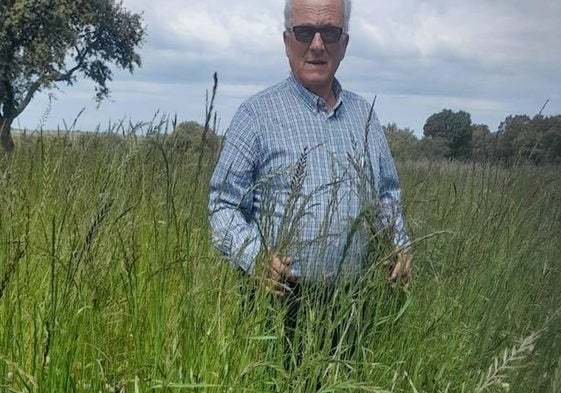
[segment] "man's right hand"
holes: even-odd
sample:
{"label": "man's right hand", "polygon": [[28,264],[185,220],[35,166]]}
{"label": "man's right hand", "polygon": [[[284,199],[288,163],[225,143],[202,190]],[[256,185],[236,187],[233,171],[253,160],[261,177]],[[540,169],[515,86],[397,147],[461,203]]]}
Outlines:
{"label": "man's right hand", "polygon": [[294,261],[292,258],[286,257],[279,257],[274,254],[271,257],[270,262],[267,268],[265,282],[268,290],[276,296],[281,298],[289,295],[292,291],[296,282],[296,278],[291,272],[290,267]]}

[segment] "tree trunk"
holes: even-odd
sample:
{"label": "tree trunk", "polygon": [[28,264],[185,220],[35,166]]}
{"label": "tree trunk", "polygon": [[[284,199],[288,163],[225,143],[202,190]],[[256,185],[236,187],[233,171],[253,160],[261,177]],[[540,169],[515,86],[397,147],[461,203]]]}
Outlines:
{"label": "tree trunk", "polygon": [[14,144],[11,135],[11,125],[13,120],[6,117],[2,118],[0,116],[0,142],[3,148],[7,153],[11,153],[14,149]]}

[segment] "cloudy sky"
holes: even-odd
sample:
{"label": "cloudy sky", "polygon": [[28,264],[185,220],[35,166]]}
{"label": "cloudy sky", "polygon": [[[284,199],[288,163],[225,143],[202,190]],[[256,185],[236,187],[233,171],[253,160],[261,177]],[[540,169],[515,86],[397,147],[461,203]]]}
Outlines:
{"label": "cloudy sky", "polygon": [[[549,98],[544,115],[561,114],[561,0],[399,0],[353,0],[349,49],[337,75],[344,88],[358,92],[370,101],[377,95],[376,108],[382,124],[394,122],[401,128],[410,127],[420,138],[426,118],[443,109],[464,110],[470,113],[473,122],[487,124],[493,132],[509,114],[536,115]],[[282,40],[284,0],[123,0],[129,10],[143,13],[148,35],[141,51],[144,66],[132,75],[122,71],[115,71],[111,97],[97,108],[93,102],[94,92],[91,83],[81,82],[71,87],[60,86],[50,104],[46,93],[39,94],[13,126],[35,130],[41,123],[46,129],[69,126],[79,113],[76,128],[86,130],[107,129],[108,124],[122,121],[135,123],[152,120],[156,114],[176,115],[179,120],[204,121],[205,95],[212,85],[212,74],[218,72],[219,84],[216,105],[221,131],[225,130],[234,112],[244,98],[285,78],[289,71]]]}

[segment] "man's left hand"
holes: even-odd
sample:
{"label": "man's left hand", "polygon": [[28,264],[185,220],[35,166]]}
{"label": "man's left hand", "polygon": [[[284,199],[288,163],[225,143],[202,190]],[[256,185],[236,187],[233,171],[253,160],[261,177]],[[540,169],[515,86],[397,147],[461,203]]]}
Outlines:
{"label": "man's left hand", "polygon": [[396,253],[395,262],[390,277],[391,282],[395,285],[395,284],[399,284],[404,290],[407,290],[411,280],[411,275],[413,258],[413,254],[409,251],[401,249],[398,249]]}

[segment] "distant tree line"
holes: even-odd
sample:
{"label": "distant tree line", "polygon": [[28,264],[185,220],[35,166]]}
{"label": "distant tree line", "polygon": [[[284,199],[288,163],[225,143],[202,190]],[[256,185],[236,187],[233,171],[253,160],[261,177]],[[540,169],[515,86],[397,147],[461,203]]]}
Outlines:
{"label": "distant tree line", "polygon": [[[561,164],[561,115],[547,117],[542,115],[537,115],[532,118],[526,115],[510,115],[503,121],[495,132],[491,132],[486,124],[472,124],[470,114],[464,111],[455,112],[446,109],[438,113],[432,115],[427,119],[423,129],[423,137],[419,139],[415,136],[414,131],[407,128],[401,129],[394,123],[389,123],[383,127],[393,154],[397,160],[452,160],[468,162],[476,162],[512,165],[519,163],[532,163],[538,165]],[[216,134],[212,128],[205,129],[203,125],[193,121],[186,121],[176,125],[171,133],[165,141],[166,147],[192,154],[200,152],[216,154],[220,151],[222,137]]]}
{"label": "distant tree line", "polygon": [[401,129],[394,123],[389,123],[383,127],[394,156],[399,160],[440,159],[496,163],[511,165],[522,162],[528,162],[539,165],[561,163],[561,115],[547,117],[540,114],[531,118],[526,115],[510,115],[499,126],[497,131],[491,132],[488,126],[484,124],[473,124],[469,113],[462,111],[455,112],[446,109],[430,116],[423,127],[423,137],[419,140],[409,128]]}
{"label": "distant tree line", "polygon": [[165,143],[167,148],[171,148],[178,151],[187,152],[191,154],[205,153],[216,154],[220,150],[221,144],[221,137],[216,134],[213,128],[202,125],[194,121],[184,121],[175,126],[169,138],[166,139]]}

